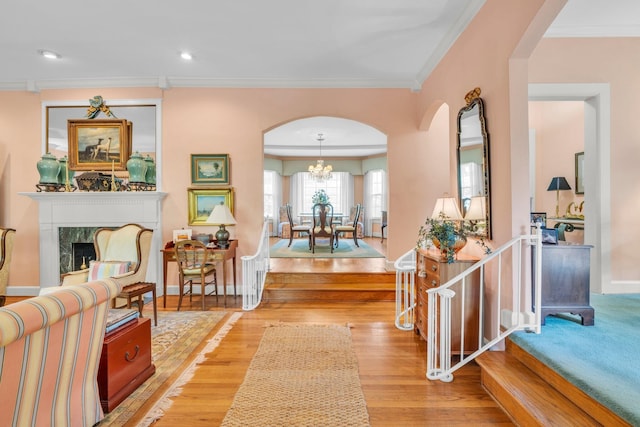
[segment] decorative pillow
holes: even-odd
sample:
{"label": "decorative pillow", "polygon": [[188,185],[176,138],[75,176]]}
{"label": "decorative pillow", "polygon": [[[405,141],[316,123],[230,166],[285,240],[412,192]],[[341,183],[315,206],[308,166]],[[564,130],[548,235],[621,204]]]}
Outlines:
{"label": "decorative pillow", "polygon": [[128,262],[100,261],[91,261],[90,264],[88,278],[89,281],[98,280],[103,278],[112,277],[124,274],[128,272],[132,263]]}

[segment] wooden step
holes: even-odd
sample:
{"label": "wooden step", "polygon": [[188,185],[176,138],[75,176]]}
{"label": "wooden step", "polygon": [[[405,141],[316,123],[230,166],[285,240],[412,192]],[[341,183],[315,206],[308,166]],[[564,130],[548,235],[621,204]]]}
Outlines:
{"label": "wooden step", "polygon": [[509,339],[507,341],[507,352],[513,356],[540,377],[544,379],[550,386],[559,391],[568,399],[601,424],[607,426],[629,426],[629,424],[608,408],[592,398],[586,393],[563,377],[554,370],[550,368],[514,342]]}
{"label": "wooden step", "polygon": [[494,351],[482,354],[476,360],[481,367],[481,380],[482,384],[495,401],[501,405],[505,411],[517,425],[530,426],[597,426],[602,425],[582,410],[561,393],[554,388],[510,353],[501,351]]}
{"label": "wooden step", "polygon": [[369,283],[382,283],[395,284],[395,272],[374,273],[362,272],[324,272],[320,273],[316,272],[307,272],[303,273],[297,272],[293,273],[281,272],[267,272],[266,285],[273,285],[297,283],[326,284],[341,284],[358,283],[362,284]]}
{"label": "wooden step", "polygon": [[395,301],[395,273],[268,273],[263,297],[263,301],[312,301],[317,300],[339,302],[380,301]]}

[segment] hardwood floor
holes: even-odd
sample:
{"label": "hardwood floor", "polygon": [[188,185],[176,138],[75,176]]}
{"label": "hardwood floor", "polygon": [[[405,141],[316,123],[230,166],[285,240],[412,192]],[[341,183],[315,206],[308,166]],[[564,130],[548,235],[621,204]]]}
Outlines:
{"label": "hardwood floor", "polygon": [[[208,355],[163,417],[155,423],[154,427],[175,426],[215,426],[220,424],[232,402],[261,339],[265,324],[273,322],[335,323],[352,325],[352,338],[359,363],[360,377],[372,426],[452,426],[513,425],[510,419],[480,385],[480,368],[473,362],[456,372],[452,383],[432,382],[425,378],[426,367],[425,342],[413,332],[400,331],[394,327],[395,302],[391,301],[361,301],[339,302],[318,301],[282,302],[262,303],[255,311],[245,312],[215,350]],[[384,271],[384,259],[306,259],[272,259],[272,271],[308,272],[363,271]],[[227,299],[227,312],[242,311],[242,297]],[[369,243],[382,253],[387,245],[378,239],[366,239]],[[177,296],[168,296],[166,310],[176,310]],[[209,310],[224,310],[221,298],[217,307],[213,297],[208,303]],[[183,305],[183,309],[200,310],[200,301],[195,297],[191,307]],[[128,425],[135,426],[141,420],[135,417]],[[146,410],[151,407],[156,399],[148,399]]]}
{"label": "hardwood floor", "polygon": [[[480,370],[474,362],[457,371],[453,383],[431,382],[425,378],[426,365],[425,344],[415,333],[397,330],[394,325],[394,302],[337,302],[315,301],[311,302],[284,302],[262,303],[258,309],[244,313],[216,350],[209,354],[167,412],[154,426],[215,426],[221,423],[256,351],[264,330],[264,325],[273,322],[332,323],[351,324],[354,347],[359,361],[360,377],[372,426],[398,426],[513,425],[509,418],[484,390],[480,384]],[[335,272],[337,268],[346,271],[384,271],[384,259],[334,259],[330,260],[272,259],[272,271],[309,272]],[[241,297],[228,301],[227,311],[241,311]],[[167,309],[173,309],[177,301],[175,297],[169,297]],[[386,243],[380,244],[380,239],[371,239],[372,247],[377,241],[383,251]],[[199,309],[199,301],[194,300],[194,309]]]}

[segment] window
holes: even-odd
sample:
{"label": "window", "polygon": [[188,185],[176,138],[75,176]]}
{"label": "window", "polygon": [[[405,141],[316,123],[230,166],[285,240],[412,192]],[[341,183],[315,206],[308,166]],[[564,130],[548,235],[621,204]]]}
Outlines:
{"label": "window", "polygon": [[[279,218],[279,208],[282,203],[281,198],[281,177],[276,171],[265,170],[263,180],[264,178],[264,218],[271,220]],[[272,232],[276,232],[275,228],[274,226]]]}
{"label": "window", "polygon": [[311,212],[313,207],[312,198],[313,194],[320,189],[324,189],[327,194],[335,212],[344,213],[348,214],[349,208],[353,203],[353,178],[348,172],[334,172],[329,180],[318,181],[312,178],[308,172],[298,172],[292,178],[292,199],[294,199],[292,204],[297,213],[302,212]]}

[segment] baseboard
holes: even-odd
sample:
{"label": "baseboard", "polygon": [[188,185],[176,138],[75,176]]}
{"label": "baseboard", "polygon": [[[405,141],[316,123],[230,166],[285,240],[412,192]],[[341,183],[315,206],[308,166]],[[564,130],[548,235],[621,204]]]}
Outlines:
{"label": "baseboard", "polygon": [[608,285],[606,294],[621,294],[636,293],[640,293],[640,281],[612,281],[610,287]]}

